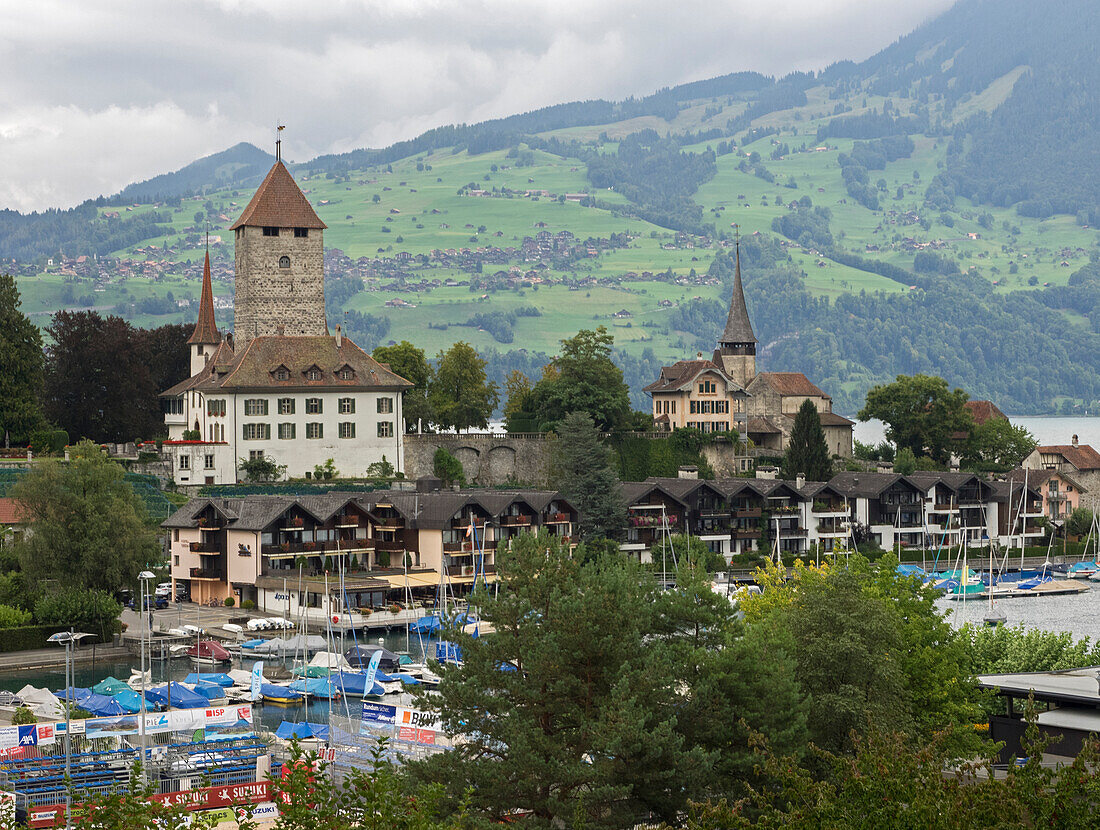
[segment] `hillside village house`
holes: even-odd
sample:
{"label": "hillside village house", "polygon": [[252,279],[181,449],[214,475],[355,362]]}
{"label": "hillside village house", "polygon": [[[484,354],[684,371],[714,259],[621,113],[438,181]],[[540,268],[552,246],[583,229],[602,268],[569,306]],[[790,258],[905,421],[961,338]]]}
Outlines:
{"label": "hillside village house", "polygon": [[[253,600],[262,611],[297,615],[302,608],[317,619],[406,601],[409,596],[429,601],[437,597],[441,584],[454,594],[468,593],[475,580],[495,581],[497,550],[510,544],[517,535],[545,531],[572,545],[579,514],[555,491],[450,491],[428,490],[325,494],[298,497],[256,495],[237,498],[193,498],[161,524],[168,534],[168,549],[173,583],[188,587],[193,601]],[[325,572],[329,573],[329,594],[325,593]],[[345,571],[342,590],[337,573]]]}
{"label": "hillside village house", "polygon": [[236,250],[234,335],[222,335],[215,324],[209,253],[205,261],[198,320],[189,341],[191,376],[162,393],[169,436],[164,446],[173,463],[173,481],[178,485],[237,483],[242,459],[271,458],[293,477],[307,476],[331,457],[344,475],[364,475],[371,464],[385,460],[403,472],[403,439],[402,392],[412,385],[373,358],[337,330],[330,336],[325,316],[323,282],[323,231],[325,227],[283,164],[278,159],[233,227]]}
{"label": "hillside village house", "polygon": [[809,399],[818,409],[830,454],[851,458],[853,447],[853,422],[832,412],[832,398],[799,372],[756,372],[756,340],[748,313],[742,283],[738,244],[733,290],[726,324],[712,357],[706,360],[700,352],[694,360],[681,361],[662,368],[658,379],[643,389],[651,395],[655,427],[665,430],[692,427],[708,433],[735,430],[761,448],[783,454],[799,407]]}
{"label": "hillside village house", "polygon": [[993,540],[1006,547],[1032,543],[1045,534],[1038,521],[1043,515],[1041,488],[1018,481],[986,482],[969,473],[933,472],[907,476],[891,473],[845,473],[826,482],[784,481],[768,478],[703,480],[688,478],[656,478],[622,484],[622,494],[628,508],[628,531],[621,549],[644,562],[649,562],[662,540],[671,534],[689,534],[702,540],[711,550],[725,557],[756,551],[780,551],[785,554],[807,555],[812,547],[821,553],[852,548],[851,533],[857,525],[882,548],[944,550],[962,544],[979,549]]}
{"label": "hillside village house", "polygon": [[1079,494],[1078,503],[1094,512],[1100,510],[1100,454],[1089,445],[1079,444],[1077,435],[1073,435],[1069,445],[1038,446],[1023,462],[1022,467],[1029,470],[1050,470],[1069,476],[1077,487],[1083,488],[1083,492]]}
{"label": "hillside village house", "polygon": [[1043,494],[1043,514],[1054,523],[1059,524],[1081,505],[1081,498],[1085,491],[1078,481],[1067,473],[1059,472],[1055,470],[1032,470],[1016,469],[1009,474],[1009,478],[1021,482],[1027,479],[1029,486],[1033,486]]}

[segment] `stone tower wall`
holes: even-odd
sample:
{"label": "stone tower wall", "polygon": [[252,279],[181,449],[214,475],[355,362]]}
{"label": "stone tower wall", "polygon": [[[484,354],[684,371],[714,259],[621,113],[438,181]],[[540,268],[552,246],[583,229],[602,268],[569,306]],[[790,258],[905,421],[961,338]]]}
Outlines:
{"label": "stone tower wall", "polygon": [[743,387],[747,387],[756,376],[755,355],[747,354],[732,353],[723,350],[721,354],[722,367],[726,374]]}
{"label": "stone tower wall", "polygon": [[[244,227],[237,230],[235,242],[235,292],[234,337],[236,350],[258,335],[323,335],[327,333],[324,296],[323,250],[323,232],[319,229],[310,229],[306,238],[295,238],[293,228],[281,228],[279,236],[264,236],[261,227]],[[279,261],[282,256],[290,257],[290,268],[279,268]]]}

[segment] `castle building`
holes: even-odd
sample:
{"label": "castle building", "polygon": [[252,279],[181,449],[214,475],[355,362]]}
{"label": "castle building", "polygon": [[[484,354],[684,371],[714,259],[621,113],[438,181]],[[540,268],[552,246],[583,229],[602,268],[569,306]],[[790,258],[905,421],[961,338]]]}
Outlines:
{"label": "castle building", "polygon": [[370,465],[384,460],[403,472],[402,392],[412,384],[375,360],[340,332],[330,335],[324,315],[323,224],[279,158],[233,227],[235,235],[235,311],[233,335],[219,333],[215,322],[209,256],[205,260],[198,320],[189,341],[191,376],[162,393],[169,439],[164,446],[172,460],[174,481],[179,485],[235,483],[242,478],[241,462],[264,457],[286,467],[286,475],[302,478],[330,459],[342,476],[364,475]]}
{"label": "castle building", "polygon": [[758,372],[756,365],[756,339],[748,312],[743,289],[738,243],[732,297],[725,327],[710,360],[698,354],[695,360],[684,360],[662,368],[659,379],[643,388],[652,396],[655,427],[665,430],[692,427],[708,433],[735,430],[761,448],[783,454],[799,408],[805,400],[811,400],[818,409],[830,454],[851,458],[853,447],[853,421],[832,412],[832,398],[799,372]]}

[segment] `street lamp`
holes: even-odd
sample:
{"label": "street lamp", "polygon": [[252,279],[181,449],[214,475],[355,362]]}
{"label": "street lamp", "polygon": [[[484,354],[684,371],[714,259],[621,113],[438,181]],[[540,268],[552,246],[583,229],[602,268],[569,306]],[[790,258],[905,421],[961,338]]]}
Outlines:
{"label": "street lamp", "polygon": [[147,712],[146,695],[146,654],[145,650],[146,618],[147,612],[151,618],[152,611],[145,608],[148,601],[148,580],[156,578],[155,574],[148,570],[144,570],[137,575],[140,582],[140,611],[142,623],[141,634],[141,694],[140,715],[141,767],[143,784],[146,776],[145,763],[146,759],[145,746],[145,725]]}
{"label": "street lamp", "polygon": [[66,678],[66,695],[65,768],[66,790],[66,828],[71,828],[72,783],[71,785],[71,708],[73,701],[73,688],[75,684],[75,670],[73,664],[73,650],[76,643],[82,639],[93,635],[86,633],[79,633],[70,631],[56,633],[50,636],[47,641],[53,643],[64,644],[66,652],[65,672]]}

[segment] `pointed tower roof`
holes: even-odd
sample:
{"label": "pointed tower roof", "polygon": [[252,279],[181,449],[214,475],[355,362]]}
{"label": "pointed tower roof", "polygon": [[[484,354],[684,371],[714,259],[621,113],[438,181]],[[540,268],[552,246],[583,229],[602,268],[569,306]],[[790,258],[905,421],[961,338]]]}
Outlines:
{"label": "pointed tower roof", "polygon": [[725,328],[719,340],[719,344],[734,343],[756,343],[744,296],[741,274],[739,248],[739,241],[736,248],[736,259],[735,276],[729,312]]}
{"label": "pointed tower roof", "polygon": [[207,250],[204,263],[203,280],[198,317],[194,331],[186,343],[190,345],[197,344],[217,344],[221,342],[221,337],[216,326],[212,289],[209,250]]}
{"label": "pointed tower roof", "polygon": [[323,229],[327,227],[319,217],[281,160],[275,163],[236,222],[231,227],[232,231],[244,226],[259,227],[297,227]]}

